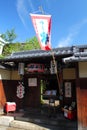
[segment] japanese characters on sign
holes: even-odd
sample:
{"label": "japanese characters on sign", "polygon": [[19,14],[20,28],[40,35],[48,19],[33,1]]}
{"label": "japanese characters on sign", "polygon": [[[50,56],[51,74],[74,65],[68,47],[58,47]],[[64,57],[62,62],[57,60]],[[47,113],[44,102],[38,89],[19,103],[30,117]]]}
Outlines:
{"label": "japanese characters on sign", "polygon": [[65,85],[65,97],[69,97],[70,98],[72,96],[71,91],[71,82],[66,82]]}
{"label": "japanese characters on sign", "polygon": [[51,15],[42,15],[30,14],[32,19],[33,25],[37,35],[38,40],[40,44],[42,50],[50,50],[51,49],[51,45],[50,40],[51,36],[50,32],[51,34]]}
{"label": "japanese characters on sign", "polygon": [[54,64],[54,61],[51,61],[50,64],[50,73],[52,74],[56,74],[57,72],[57,62],[56,60]]}

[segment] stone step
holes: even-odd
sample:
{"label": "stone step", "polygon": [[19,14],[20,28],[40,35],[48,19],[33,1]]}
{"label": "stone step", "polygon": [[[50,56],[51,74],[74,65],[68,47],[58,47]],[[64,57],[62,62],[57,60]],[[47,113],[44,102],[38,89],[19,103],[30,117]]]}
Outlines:
{"label": "stone step", "polygon": [[0,115],[3,115],[4,113],[4,112],[3,108],[0,108]]}

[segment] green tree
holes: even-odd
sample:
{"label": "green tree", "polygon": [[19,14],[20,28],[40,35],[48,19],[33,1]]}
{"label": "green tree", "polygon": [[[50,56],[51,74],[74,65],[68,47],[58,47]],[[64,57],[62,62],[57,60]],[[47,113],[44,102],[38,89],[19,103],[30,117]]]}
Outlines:
{"label": "green tree", "polygon": [[31,50],[36,49],[40,49],[40,46],[38,41],[36,37],[34,37],[30,39],[27,39],[25,45],[24,50],[28,50],[26,49]]}
{"label": "green tree", "polygon": [[15,44],[10,43],[5,45],[3,49],[3,56],[7,56],[14,52],[23,51],[29,50],[40,49],[40,46],[36,37],[34,37],[32,38],[25,41],[27,42],[23,43],[13,43]]}
{"label": "green tree", "polygon": [[6,33],[2,34],[1,37],[6,41],[10,43],[11,43],[15,40],[17,36],[14,29],[10,29],[12,30],[7,30]]}
{"label": "green tree", "polygon": [[16,52],[20,51],[21,43],[13,43],[15,44],[10,43],[8,44],[7,44],[4,46],[2,55],[5,56],[7,56],[14,52]]}

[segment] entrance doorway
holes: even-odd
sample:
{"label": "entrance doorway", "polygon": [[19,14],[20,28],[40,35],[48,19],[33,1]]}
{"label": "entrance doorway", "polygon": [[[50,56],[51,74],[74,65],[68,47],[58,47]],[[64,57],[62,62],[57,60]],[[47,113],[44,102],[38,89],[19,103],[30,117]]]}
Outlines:
{"label": "entrance doorway", "polygon": [[42,110],[43,112],[48,114],[50,116],[54,116],[55,115],[56,117],[56,113],[58,110],[58,108],[60,104],[59,99],[59,92],[57,80],[54,78],[53,79],[51,78],[52,79],[41,80],[41,100]]}

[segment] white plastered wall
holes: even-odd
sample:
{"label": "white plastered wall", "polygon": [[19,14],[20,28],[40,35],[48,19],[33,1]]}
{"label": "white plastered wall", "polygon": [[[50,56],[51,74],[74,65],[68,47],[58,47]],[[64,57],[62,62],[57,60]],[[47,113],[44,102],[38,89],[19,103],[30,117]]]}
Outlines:
{"label": "white plastered wall", "polygon": [[79,77],[82,78],[87,78],[87,62],[80,62],[78,63],[79,67]]}
{"label": "white plastered wall", "polygon": [[71,79],[75,79],[76,78],[75,69],[76,68],[66,68],[64,69],[63,70],[63,79],[67,80]]}
{"label": "white plastered wall", "polygon": [[20,76],[18,75],[18,71],[13,71],[2,69],[0,69],[0,80],[20,80]]}

